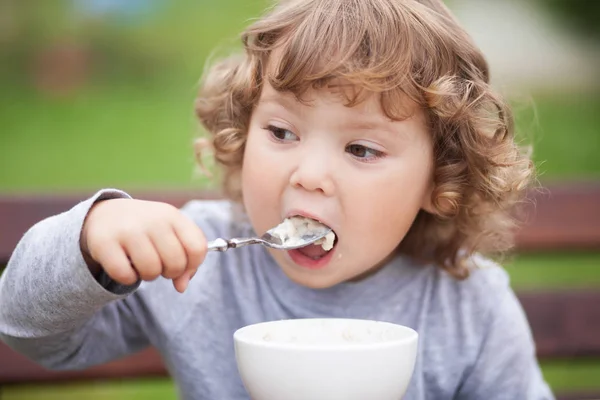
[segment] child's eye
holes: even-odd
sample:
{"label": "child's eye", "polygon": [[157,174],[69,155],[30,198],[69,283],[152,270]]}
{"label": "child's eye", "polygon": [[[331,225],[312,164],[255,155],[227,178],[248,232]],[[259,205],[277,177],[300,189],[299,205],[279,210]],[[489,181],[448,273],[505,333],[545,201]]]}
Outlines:
{"label": "child's eye", "polygon": [[346,152],[350,154],[354,157],[360,159],[364,161],[371,161],[375,159],[380,158],[384,156],[384,152],[359,144],[351,144],[346,147]]}
{"label": "child's eye", "polygon": [[294,141],[298,140],[298,136],[289,130],[272,125],[268,125],[265,129],[271,132],[272,137],[277,140],[280,141]]}

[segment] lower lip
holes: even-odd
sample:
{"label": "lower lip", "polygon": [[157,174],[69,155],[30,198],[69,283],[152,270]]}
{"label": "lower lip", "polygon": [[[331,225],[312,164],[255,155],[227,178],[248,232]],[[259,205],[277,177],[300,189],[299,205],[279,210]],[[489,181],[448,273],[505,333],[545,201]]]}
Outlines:
{"label": "lower lip", "polygon": [[316,270],[324,268],[331,261],[333,254],[335,250],[335,245],[326,255],[318,259],[313,259],[303,254],[298,250],[290,250],[287,252],[290,257],[294,263],[302,267],[307,269]]}

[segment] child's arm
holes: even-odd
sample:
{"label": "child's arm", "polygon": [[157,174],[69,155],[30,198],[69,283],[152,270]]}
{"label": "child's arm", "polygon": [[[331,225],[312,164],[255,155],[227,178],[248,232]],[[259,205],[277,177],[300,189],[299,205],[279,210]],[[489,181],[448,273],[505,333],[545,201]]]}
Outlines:
{"label": "child's arm", "polygon": [[[148,340],[144,332],[143,322],[144,309],[138,296],[127,296],[135,291],[140,281],[136,278],[126,283],[118,281],[121,275],[125,276],[128,272],[118,271],[112,276],[102,268],[94,278],[82,253],[81,239],[84,224],[96,211],[90,211],[94,203],[98,205],[124,201],[116,200],[95,201],[103,198],[128,197],[123,192],[107,191],[99,194],[64,213],[39,222],[26,233],[17,246],[0,281],[0,339],[19,352],[50,368],[81,368],[106,361],[138,350],[148,345]],[[93,236],[105,232],[109,237],[101,237],[100,243],[108,244],[107,251],[91,247],[92,254],[99,253],[102,258],[110,258],[114,251],[113,239],[122,234],[127,221],[118,212],[112,216],[101,213],[95,214],[102,222],[90,227]],[[133,225],[137,225],[135,211],[125,210],[133,219]],[[135,274],[148,277],[147,271],[135,272]],[[120,222],[121,227],[112,226]],[[126,251],[130,246],[122,246]],[[134,244],[137,236],[133,234]]]}
{"label": "child's arm", "polygon": [[478,399],[549,400],[554,398],[548,386],[542,376],[536,357],[534,341],[523,309],[512,291],[508,290],[491,314],[486,335],[482,343],[478,358],[466,378],[456,398],[462,400]]}

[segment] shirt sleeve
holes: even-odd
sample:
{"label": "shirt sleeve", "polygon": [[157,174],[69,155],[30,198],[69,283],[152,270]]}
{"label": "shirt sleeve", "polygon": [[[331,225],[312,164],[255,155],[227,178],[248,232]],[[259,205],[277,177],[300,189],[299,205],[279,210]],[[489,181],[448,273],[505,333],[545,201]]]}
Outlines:
{"label": "shirt sleeve", "polygon": [[112,198],[128,198],[128,194],[115,190],[103,190],[65,212],[41,221],[28,230],[15,249],[6,269],[0,279],[0,339],[15,350],[49,368],[60,369],[77,369],[104,362],[139,350],[148,345],[148,340],[138,321],[139,313],[144,309],[135,293],[140,283],[129,286],[119,285],[104,276],[94,278],[82,256],[79,243],[80,233],[86,216],[94,202]]}

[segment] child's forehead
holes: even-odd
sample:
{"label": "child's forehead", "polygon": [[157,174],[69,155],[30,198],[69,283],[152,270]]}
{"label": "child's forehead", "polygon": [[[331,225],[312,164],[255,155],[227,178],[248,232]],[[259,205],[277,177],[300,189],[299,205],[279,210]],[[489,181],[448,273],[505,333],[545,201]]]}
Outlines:
{"label": "child's forehead", "polygon": [[[259,100],[260,103],[279,103],[287,107],[305,106],[312,107],[319,103],[325,104],[338,103],[346,103],[349,95],[358,89],[354,84],[340,80],[332,80],[331,84],[328,84],[321,87],[310,87],[301,93],[297,93],[290,90],[277,90],[265,79]],[[360,101],[354,106],[360,106],[360,108],[368,108],[372,111],[380,111],[379,100],[381,94],[365,91]]]}
{"label": "child's forehead", "polygon": [[[382,100],[383,94],[360,87],[342,78],[333,78],[328,84],[321,87],[307,89],[301,93],[297,93],[287,90],[277,90],[269,83],[268,77],[264,81],[258,101],[258,105],[272,104],[295,110],[300,107],[314,107],[320,105],[340,104],[350,109],[359,117],[366,115],[376,115],[386,120],[393,121],[386,114]],[[396,98],[397,103],[394,108],[403,110],[403,118],[396,118],[396,120],[408,118],[423,110],[407,95],[400,93]],[[348,103],[357,91],[362,91],[357,101],[353,104]]]}

